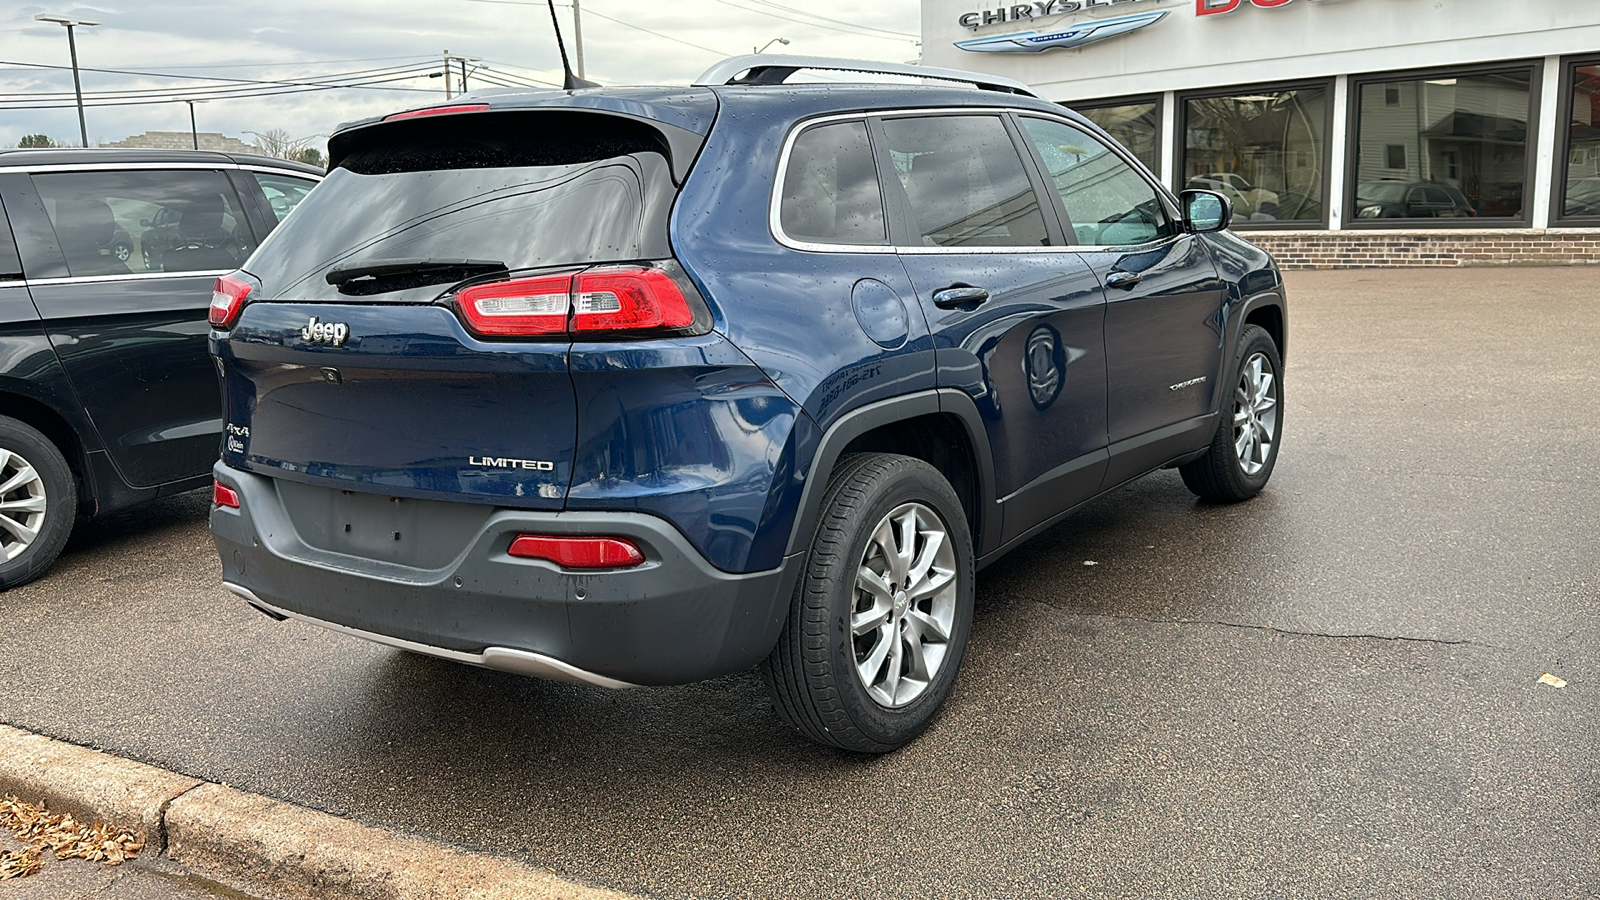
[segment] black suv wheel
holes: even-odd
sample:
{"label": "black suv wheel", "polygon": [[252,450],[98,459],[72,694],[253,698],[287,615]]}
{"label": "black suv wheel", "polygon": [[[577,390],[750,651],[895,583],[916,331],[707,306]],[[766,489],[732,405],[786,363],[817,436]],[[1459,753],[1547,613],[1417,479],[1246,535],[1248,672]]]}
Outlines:
{"label": "black suv wheel", "polygon": [[784,631],[762,670],[779,713],[810,739],[847,750],[876,753],[891,751],[913,739],[931,723],[954,681],[972,624],[974,564],[968,527],[960,502],[942,474],[918,459],[886,454],[865,454],[846,458],[829,483],[820,520]]}
{"label": "black suv wheel", "polygon": [[42,433],[15,419],[0,416],[0,588],[10,588],[32,581],[46,570],[63,548],[76,517],[76,489],[72,473],[58,449]]}

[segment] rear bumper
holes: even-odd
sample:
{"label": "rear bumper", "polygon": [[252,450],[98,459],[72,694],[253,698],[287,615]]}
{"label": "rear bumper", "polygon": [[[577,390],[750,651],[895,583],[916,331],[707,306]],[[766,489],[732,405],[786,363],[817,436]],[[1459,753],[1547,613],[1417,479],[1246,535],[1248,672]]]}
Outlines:
{"label": "rear bumper", "polygon": [[[211,527],[228,588],[269,613],[289,616],[390,645],[468,663],[543,677],[613,686],[680,684],[741,670],[765,657],[777,641],[803,556],[791,556],[777,570],[735,575],[713,568],[673,526],[651,515],[622,512],[537,512],[507,509],[486,510],[483,524],[463,542],[463,551],[438,568],[419,568],[321,549],[307,543],[296,529],[274,479],[217,464],[215,477],[239,491],[240,509],[212,508]],[[617,535],[633,540],[646,555],[646,563],[634,569],[574,572],[544,561],[513,558],[505,552],[517,533]]]}

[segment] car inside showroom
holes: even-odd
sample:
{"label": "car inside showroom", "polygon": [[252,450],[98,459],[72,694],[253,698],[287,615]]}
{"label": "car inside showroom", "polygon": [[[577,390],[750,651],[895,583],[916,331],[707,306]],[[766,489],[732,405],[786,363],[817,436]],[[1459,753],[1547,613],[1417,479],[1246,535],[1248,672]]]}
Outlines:
{"label": "car inside showroom", "polygon": [[999,6],[965,0],[923,0],[923,62],[1017,78],[1101,125],[1175,189],[1205,188],[1233,200],[1235,225],[1289,266],[1456,265],[1465,263],[1580,262],[1600,260],[1600,23],[1589,4],[1558,0],[1063,0]]}

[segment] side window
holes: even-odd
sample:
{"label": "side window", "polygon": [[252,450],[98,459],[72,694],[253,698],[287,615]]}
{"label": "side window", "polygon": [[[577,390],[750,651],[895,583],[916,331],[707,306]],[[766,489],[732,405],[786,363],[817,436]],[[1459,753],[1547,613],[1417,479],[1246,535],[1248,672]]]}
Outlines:
{"label": "side window", "polygon": [[1166,218],[1155,189],[1130,166],[1096,138],[1076,128],[1054,120],[1025,117],[1020,120],[1038,150],[1047,171],[1061,197],[1072,233],[1072,244],[1087,246],[1123,246],[1150,242],[1165,233]]}
{"label": "side window", "polygon": [[11,278],[20,277],[22,273],[22,268],[17,246],[15,242],[3,204],[0,202],[0,280]]}
{"label": "side window", "polygon": [[914,223],[923,245],[951,247],[1039,246],[1050,244],[1038,197],[1033,189],[1017,149],[997,116],[954,116],[889,118],[882,121],[898,179],[906,194]]}
{"label": "side window", "polygon": [[238,267],[254,248],[254,241],[239,212],[238,198],[224,172],[200,170],[136,170],[120,172],[70,172],[33,175],[34,184],[53,226],[71,276],[231,270]]}
{"label": "side window", "polygon": [[264,193],[277,222],[281,222],[304,198],[316,184],[314,180],[257,172],[251,172]]}
{"label": "side window", "polygon": [[798,239],[822,243],[847,244],[887,244],[882,196],[864,121],[849,121],[809,128],[798,137],[789,156],[782,191],[779,219],[785,234]]}

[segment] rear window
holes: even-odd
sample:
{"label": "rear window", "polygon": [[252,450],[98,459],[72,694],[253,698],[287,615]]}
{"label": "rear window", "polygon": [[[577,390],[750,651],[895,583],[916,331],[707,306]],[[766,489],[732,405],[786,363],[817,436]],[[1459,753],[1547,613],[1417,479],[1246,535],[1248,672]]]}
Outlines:
{"label": "rear window", "polygon": [[[663,138],[644,124],[588,113],[477,113],[395,123],[366,129],[335,145],[335,169],[263,243],[244,268],[262,281],[264,297],[350,300],[326,280],[329,270],[398,260],[443,259],[499,262],[511,271],[669,257],[667,218],[675,192]],[[425,283],[372,294],[366,301],[426,302],[450,286],[425,279]]]}

